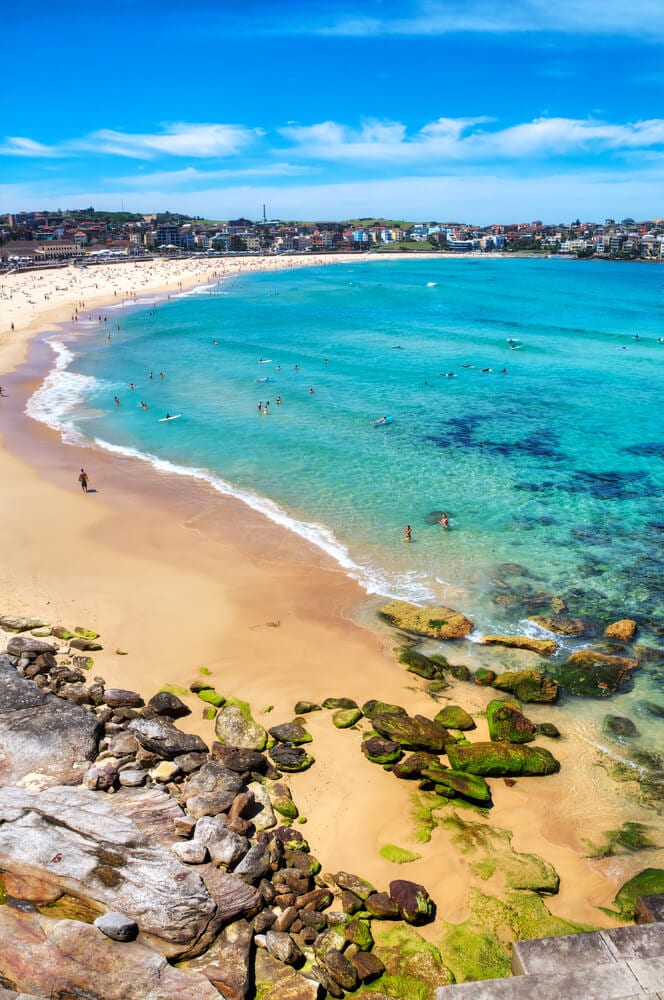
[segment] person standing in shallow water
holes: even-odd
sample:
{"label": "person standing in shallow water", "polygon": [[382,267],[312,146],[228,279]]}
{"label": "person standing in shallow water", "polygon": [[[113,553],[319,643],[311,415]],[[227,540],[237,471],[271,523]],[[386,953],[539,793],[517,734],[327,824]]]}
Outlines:
{"label": "person standing in shallow water", "polygon": [[407,542],[411,542],[411,526],[407,525],[404,530],[405,541]]}
{"label": "person standing in shallow water", "polygon": [[87,494],[88,490],[88,475],[82,467],[78,479],[81,486],[82,491]]}

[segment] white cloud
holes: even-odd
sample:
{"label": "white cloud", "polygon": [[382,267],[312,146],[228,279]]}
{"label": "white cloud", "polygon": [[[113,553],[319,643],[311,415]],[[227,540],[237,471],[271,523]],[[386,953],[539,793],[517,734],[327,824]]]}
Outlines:
{"label": "white cloud", "polygon": [[41,158],[46,158],[57,157],[62,155],[58,147],[48,146],[25,137],[6,137],[4,143],[0,145],[0,155]]}
{"label": "white cloud", "polygon": [[199,170],[193,167],[172,171],[154,171],[147,173],[136,173],[124,176],[110,176],[102,179],[105,184],[114,189],[120,188],[139,191],[157,187],[166,190],[186,191],[199,188],[217,181],[232,181],[249,178],[299,177],[312,175],[318,172],[315,168],[304,165],[295,165],[283,162],[233,169],[209,170]]}
{"label": "white cloud", "polygon": [[[624,35],[654,39],[664,38],[664,6],[660,0],[558,0],[554,3],[547,0],[447,0],[412,0],[401,5],[398,16],[392,16],[390,11],[381,17],[362,16],[352,13],[339,15],[332,24],[320,25],[313,29],[315,33],[357,37],[386,35],[407,36],[435,36],[456,33],[520,33],[551,32],[594,35]],[[304,23],[302,31],[313,30]]]}
{"label": "white cloud", "polygon": [[366,123],[358,130],[330,121],[308,126],[284,127],[279,133],[293,144],[287,151],[289,155],[309,160],[322,160],[370,165],[378,163],[418,163],[466,161],[470,163],[492,160],[567,156],[576,153],[594,153],[649,148],[664,143],[664,118],[623,124],[613,124],[591,119],[546,118],[491,131],[484,128],[492,119],[480,117],[452,119],[440,117],[409,136],[403,123]]}
{"label": "white cloud", "polygon": [[102,129],[90,135],[88,148],[111,154],[141,159],[151,159],[161,154],[184,157],[201,158],[223,157],[236,154],[252,143],[261,132],[238,125],[173,123],[164,125],[163,131],[159,133],[132,134],[108,129]]}

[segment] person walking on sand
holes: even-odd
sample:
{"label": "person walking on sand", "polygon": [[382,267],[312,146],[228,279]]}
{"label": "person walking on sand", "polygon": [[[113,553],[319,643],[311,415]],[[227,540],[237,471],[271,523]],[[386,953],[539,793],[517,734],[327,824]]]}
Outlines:
{"label": "person walking on sand", "polygon": [[78,479],[81,486],[82,491],[87,494],[88,490],[88,475],[82,467]]}

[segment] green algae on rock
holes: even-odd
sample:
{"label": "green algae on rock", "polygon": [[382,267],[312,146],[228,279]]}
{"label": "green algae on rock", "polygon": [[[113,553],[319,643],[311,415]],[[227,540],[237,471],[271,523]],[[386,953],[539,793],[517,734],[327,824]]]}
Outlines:
{"label": "green algae on rock", "polygon": [[512,693],[521,701],[527,703],[550,703],[555,701],[558,695],[558,685],[556,681],[535,670],[524,670],[500,674],[488,683],[496,689]]}
{"label": "green algae on rock", "polygon": [[334,726],[339,729],[345,729],[350,728],[355,725],[362,717],[362,712],[358,709],[338,709],[333,713],[332,720]]}
{"label": "green algae on rock", "polygon": [[295,703],[294,710],[295,715],[305,715],[315,711],[321,711],[321,706],[311,701],[302,700]]}
{"label": "green algae on rock", "polygon": [[393,704],[374,699],[370,699],[364,703],[361,707],[362,712],[368,719],[372,720],[376,715],[385,714],[398,714],[407,715],[406,709],[398,705]]}
{"label": "green algae on rock", "polygon": [[448,798],[454,798],[460,796],[485,805],[491,804],[491,793],[489,787],[483,777],[466,772],[450,769],[428,769],[422,771],[422,777],[434,783],[436,787],[436,793]]}
{"label": "green algae on rock", "polygon": [[352,699],[344,697],[329,697],[322,702],[323,709],[334,710],[340,709],[347,710],[359,708],[356,701]]}
{"label": "green algae on rock", "polygon": [[225,704],[226,700],[223,696],[219,694],[212,688],[206,688],[196,693],[200,699],[216,708],[220,707]]}
{"label": "green algae on rock", "polygon": [[434,721],[446,728],[463,731],[475,729],[475,723],[472,717],[461,707],[454,705],[447,705],[434,717]]}
{"label": "green algae on rock", "polygon": [[399,864],[409,863],[421,859],[422,855],[408,850],[399,846],[390,844],[386,844],[379,851],[380,856],[392,863]]}
{"label": "green algae on rock", "polygon": [[548,639],[539,639],[527,636],[484,635],[481,641],[483,645],[498,645],[510,648],[520,649],[534,652],[542,656],[548,656],[552,655],[556,652],[558,647],[555,641]]}
{"label": "green algae on rock", "polygon": [[620,829],[607,832],[603,835],[605,839],[603,844],[593,844],[589,841],[585,841],[587,849],[587,856],[593,858],[599,858],[639,851],[660,846],[649,837],[650,827],[639,822],[625,821]]}
{"label": "green algae on rock", "polygon": [[630,679],[632,672],[640,666],[636,659],[599,652],[595,650],[578,650],[573,652],[566,662],[556,667],[556,679],[564,690],[576,696],[597,698],[608,697],[614,693]]}
{"label": "green algae on rock", "polygon": [[392,741],[379,737],[371,737],[361,743],[361,750],[370,762],[382,765],[388,765],[395,764],[401,760],[403,752],[399,745]]}
{"label": "green algae on rock", "polygon": [[487,668],[480,667],[476,671],[474,677],[474,683],[479,686],[492,686],[497,676],[496,672]]}
{"label": "green algae on rock", "polygon": [[546,748],[491,742],[479,742],[467,745],[451,744],[447,746],[447,754],[452,768],[487,777],[531,776],[549,775],[560,770],[560,764]]}
{"label": "green algae on rock", "polygon": [[219,742],[244,749],[262,751],[267,743],[267,731],[253,719],[248,703],[236,698],[231,698],[220,708],[215,721],[215,733]]}
{"label": "green algae on rock", "polygon": [[487,705],[487,719],[491,741],[504,741],[515,744],[521,744],[534,741],[536,728],[534,723],[523,715],[518,705],[511,701],[494,699]]}
{"label": "green algae on rock", "polygon": [[389,924],[378,922],[371,928],[375,939],[373,953],[385,965],[385,972],[367,987],[362,987],[355,995],[362,997],[368,993],[378,1000],[383,997],[392,1000],[435,1000],[436,988],[453,983],[453,976],[444,964],[437,947],[423,939],[414,928],[406,924]]}
{"label": "green algae on rock", "polygon": [[436,753],[443,752],[448,744],[454,740],[444,728],[431,720],[419,715],[412,718],[404,715],[387,713],[375,717],[373,721],[374,729],[382,736],[398,744],[406,749],[419,750],[428,750]]}
{"label": "green algae on rock", "polygon": [[382,618],[403,631],[417,635],[435,639],[455,639],[464,638],[472,632],[473,624],[465,616],[449,608],[435,606],[421,607],[406,601],[395,600],[381,607],[379,614]]}
{"label": "green algae on rock", "polygon": [[563,635],[570,636],[581,637],[585,635],[587,630],[587,626],[585,622],[580,619],[576,619],[561,615],[536,615],[529,617],[529,620],[552,632]]}
{"label": "green algae on rock", "polygon": [[397,660],[404,665],[408,671],[427,680],[442,679],[442,668],[435,663],[432,659],[425,655],[410,647],[398,647],[397,652]]}
{"label": "green algae on rock", "polygon": [[614,909],[598,907],[604,912],[613,916],[617,915],[624,922],[633,920],[636,901],[639,896],[652,895],[664,893],[664,869],[648,868],[643,870],[623,884],[613,900]]}

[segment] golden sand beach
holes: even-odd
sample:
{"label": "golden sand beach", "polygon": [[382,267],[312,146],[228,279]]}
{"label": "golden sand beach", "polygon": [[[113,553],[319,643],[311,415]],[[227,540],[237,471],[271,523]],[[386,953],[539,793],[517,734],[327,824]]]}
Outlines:
{"label": "golden sand beach", "polygon": [[[296,700],[346,696],[361,702],[376,697],[430,717],[448,701],[480,714],[493,692],[458,682],[437,706],[425,692],[422,680],[406,672],[393,655],[394,634],[385,627],[365,628],[356,622],[378,606],[323,553],[233,499],[221,497],[202,483],[171,477],[132,459],[62,443],[57,434],[24,416],[25,403],[48,369],[52,356],[38,336],[70,320],[76,307],[90,311],[114,301],[206,283],[213,275],[263,267],[302,266],[326,261],[314,258],[211,261],[162,260],[0,276],[0,381],[6,394],[0,401],[2,504],[1,612],[42,616],[50,622],[86,626],[100,632],[105,650],[95,654],[94,670],[111,684],[140,691],[147,699],[166,683],[187,688],[205,666],[218,692],[248,701],[257,720],[266,726],[292,720]],[[382,887],[395,877],[422,881],[438,904],[438,920],[421,932],[436,942],[444,922],[459,922],[469,917],[469,886],[484,886],[470,856],[454,846],[452,828],[435,828],[428,843],[422,842],[412,815],[414,789],[361,756],[359,732],[335,730],[327,711],[307,716],[316,765],[291,780],[295,800],[307,820],[306,835],[325,870],[355,871]],[[596,906],[609,904],[620,884],[645,865],[637,857],[591,861],[585,856],[584,839],[596,841],[617,823],[621,790],[594,761],[594,751],[575,739],[549,744],[562,765],[559,775],[519,780],[512,786],[493,778],[494,807],[487,819],[465,812],[463,819],[511,831],[513,851],[537,854],[553,865],[561,878],[560,893],[546,902],[551,912],[565,919],[597,927],[613,923]],[[214,724],[201,718],[201,702],[189,695],[193,714],[181,725],[212,741]],[[378,853],[388,843],[422,856],[399,867]],[[555,721],[555,708],[527,705],[533,721]],[[76,480],[84,465],[96,494],[84,496]],[[476,738],[486,738],[486,721],[479,717]]]}

